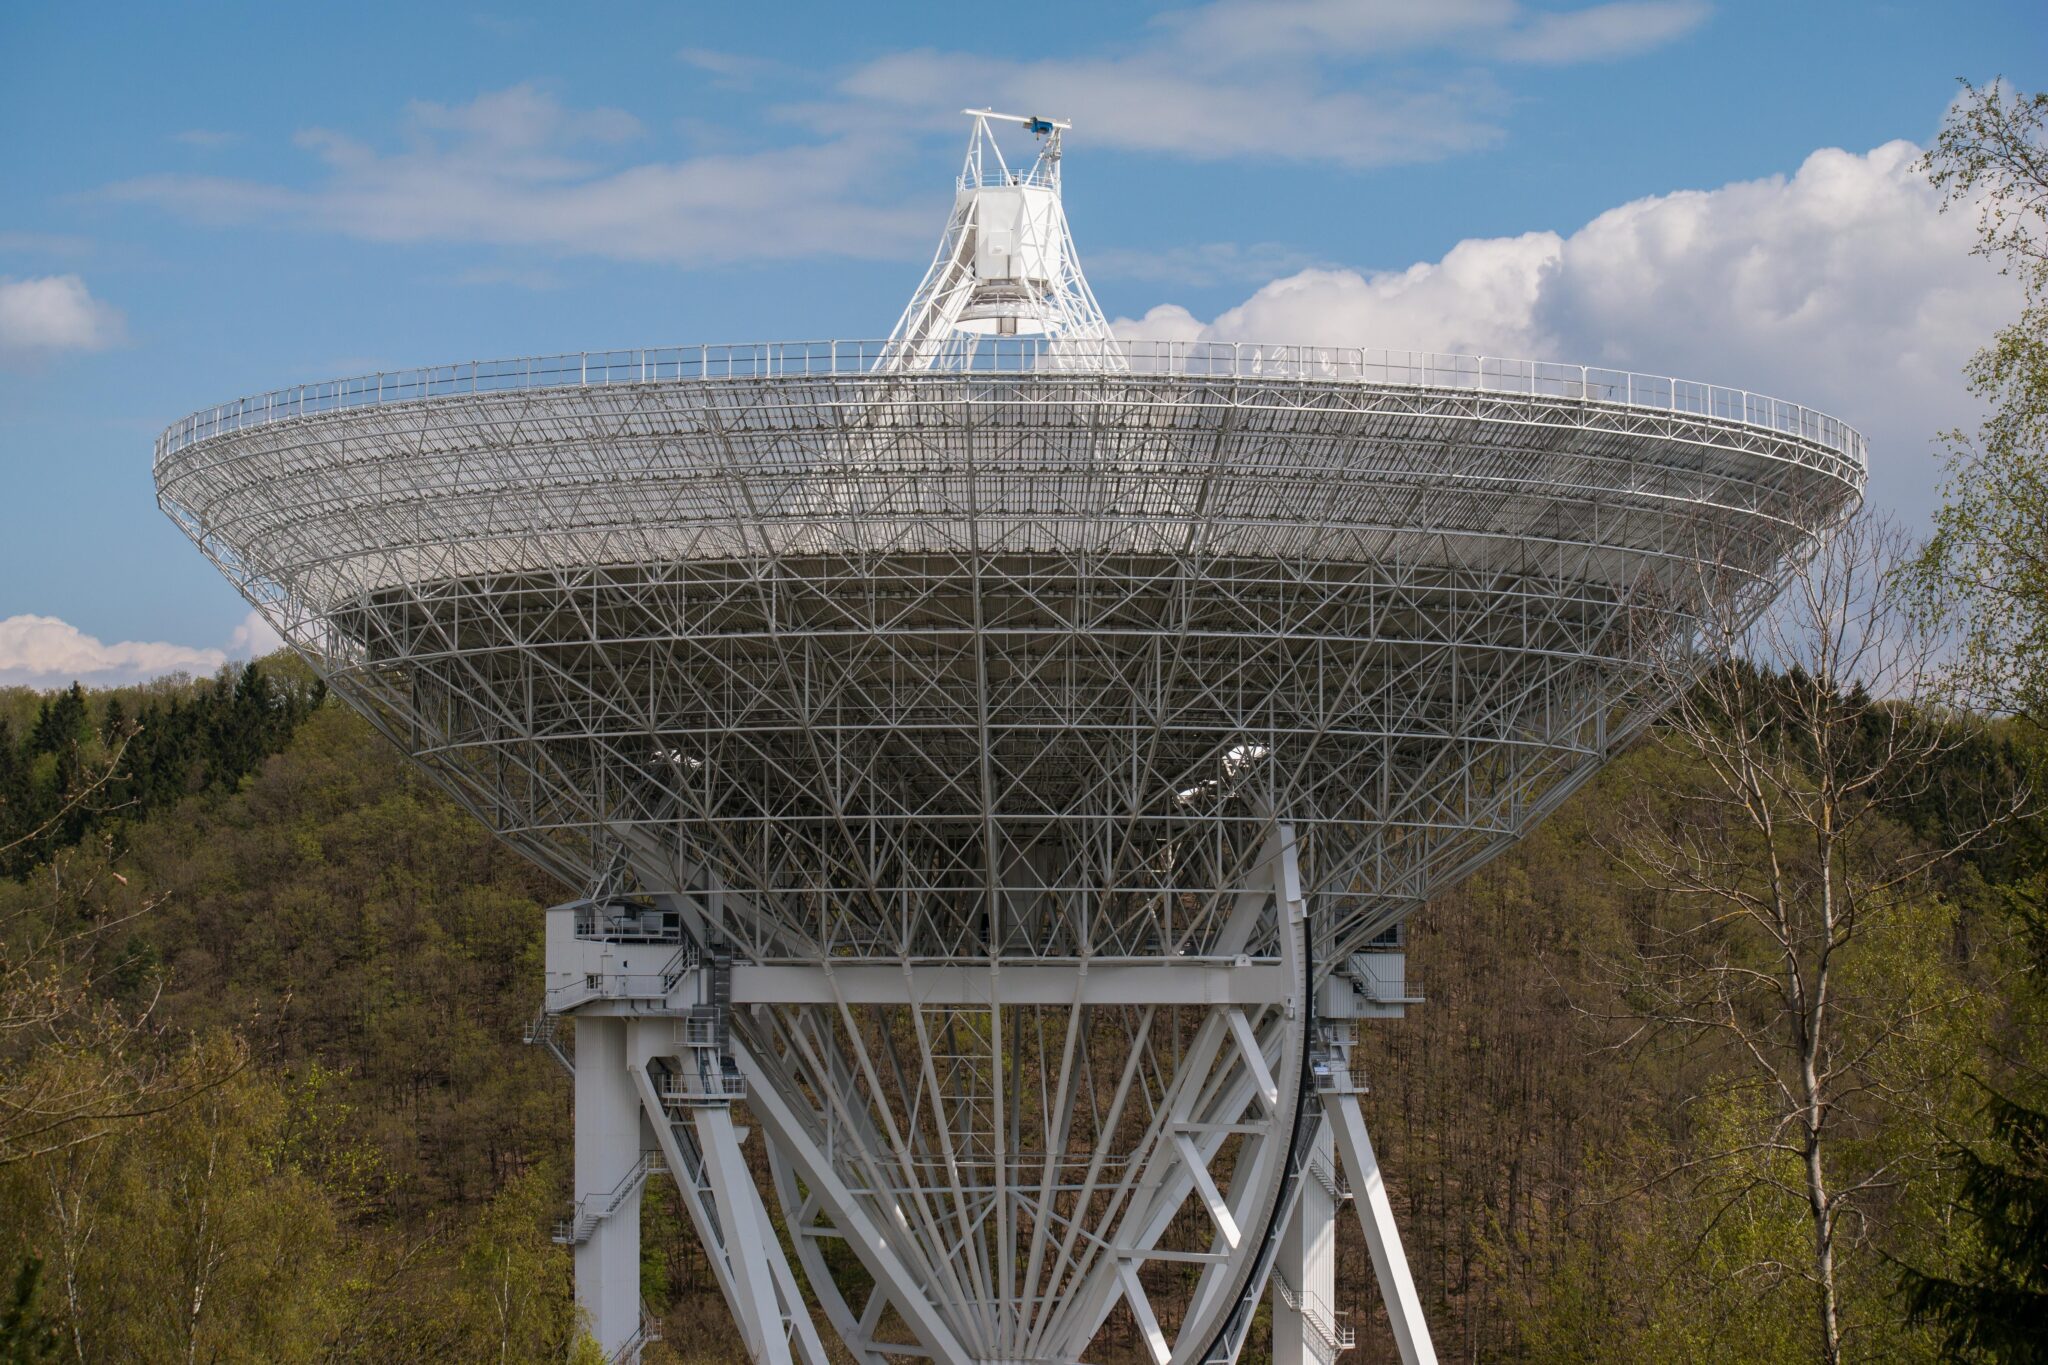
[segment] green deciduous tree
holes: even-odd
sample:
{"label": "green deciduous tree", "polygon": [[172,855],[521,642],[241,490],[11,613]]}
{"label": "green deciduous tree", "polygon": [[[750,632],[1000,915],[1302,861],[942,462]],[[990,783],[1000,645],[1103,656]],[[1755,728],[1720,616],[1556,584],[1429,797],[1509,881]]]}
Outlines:
{"label": "green deciduous tree", "polygon": [[30,1254],[22,1259],[9,1295],[0,1304],[0,1365],[40,1365],[58,1359],[59,1341],[55,1326],[37,1303],[43,1264],[39,1257]]}
{"label": "green deciduous tree", "polygon": [[1946,435],[1948,477],[1935,535],[1922,566],[1923,587],[1931,610],[1967,614],[1975,662],[1989,702],[2048,724],[2048,133],[2048,94],[2024,94],[2000,82],[1981,89],[1966,83],[1925,163],[1947,206],[1975,208],[1979,228],[1978,253],[1995,260],[2022,286],[2023,312],[1972,359],[1967,370],[1971,390],[1988,405],[1989,415],[1976,433],[1957,431]]}

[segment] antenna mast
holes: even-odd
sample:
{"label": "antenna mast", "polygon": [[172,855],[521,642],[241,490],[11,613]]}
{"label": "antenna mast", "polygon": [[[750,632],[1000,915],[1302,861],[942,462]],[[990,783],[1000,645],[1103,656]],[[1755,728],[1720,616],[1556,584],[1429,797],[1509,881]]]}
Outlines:
{"label": "antenna mast", "polygon": [[[1129,368],[1082,273],[1061,200],[1062,135],[1072,126],[1068,121],[968,109],[973,124],[951,214],[929,270],[894,328],[878,370],[968,369],[983,338],[1018,336],[1044,338],[1046,355],[1056,363],[1063,357],[1093,368]],[[1039,140],[1038,153],[1027,169],[1012,169],[991,130],[992,122],[1022,126]]]}

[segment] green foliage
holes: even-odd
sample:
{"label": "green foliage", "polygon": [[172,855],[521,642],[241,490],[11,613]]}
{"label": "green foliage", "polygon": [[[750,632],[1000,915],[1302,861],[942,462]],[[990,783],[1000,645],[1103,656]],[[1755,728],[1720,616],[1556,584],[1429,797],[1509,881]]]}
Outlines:
{"label": "green foliage", "polygon": [[18,740],[6,712],[29,710],[26,688],[0,697],[0,876],[22,877],[98,828],[117,833],[127,823],[207,789],[230,790],[284,744],[325,699],[325,687],[294,661],[279,659],[267,664],[253,662],[211,680],[169,683],[90,694],[76,684],[61,692],[38,696],[31,720]]}
{"label": "green foliage", "polygon": [[2023,286],[2022,314],[1973,358],[1966,372],[1971,388],[1990,410],[1978,433],[1948,433],[1948,478],[1936,533],[1921,566],[1922,590],[1931,611],[1968,610],[1976,662],[1992,701],[2048,722],[2048,136],[2048,94],[2023,94],[1999,82],[1981,90],[1966,83],[1926,161],[1930,177],[1950,204],[1972,204],[1978,213],[1978,253],[1998,261]]}
{"label": "green foliage", "polygon": [[553,1244],[546,1233],[559,1179],[553,1167],[545,1164],[514,1178],[491,1202],[472,1233],[460,1260],[457,1284],[458,1358],[554,1364],[587,1343],[575,1303],[567,1251]]}
{"label": "green foliage", "polygon": [[[416,777],[352,715],[325,706],[283,724],[274,695],[252,681],[239,689],[245,715],[278,722],[269,733],[232,724],[234,688],[217,739],[254,738],[236,759],[225,742],[203,747],[211,771],[224,772],[270,746],[281,750],[230,784],[207,782],[144,814],[121,810],[118,839],[87,840],[35,863],[20,881],[0,881],[0,969],[12,944],[64,943],[64,957],[41,963],[10,999],[26,1005],[0,1034],[0,1102],[40,1095],[124,1096],[152,1077],[179,1080],[145,1118],[107,1117],[77,1128],[78,1142],[0,1165],[0,1254],[43,1258],[41,1309],[59,1330],[66,1358],[264,1360],[399,1361],[564,1359],[577,1335],[567,1252],[545,1236],[564,1179],[540,1158],[567,1149],[565,1084],[554,1064],[517,1043],[538,982],[541,880]],[[60,1046],[35,1045],[34,1008],[78,990],[86,1018],[65,1025]],[[213,704],[181,693],[149,696],[126,713],[200,715]],[[156,1002],[142,1029],[122,1003]],[[88,714],[106,716],[110,699],[85,693]]]}
{"label": "green foliage", "polygon": [[2048,1361],[2048,1272],[2048,1112],[1993,1093],[1985,1109],[1990,1123],[1984,1152],[1969,1144],[1954,1149],[1963,1173],[1954,1204],[1969,1220],[1969,1244],[1962,1267],[1952,1277],[1911,1270],[1905,1276],[1910,1317],[1941,1329],[1943,1349],[1951,1358],[2022,1363]]}
{"label": "green foliage", "polygon": [[55,1326],[36,1303],[43,1265],[39,1257],[30,1255],[23,1258],[9,1296],[0,1307],[0,1365],[37,1365],[58,1359],[59,1343]]}
{"label": "green foliage", "polygon": [[[546,1236],[566,1197],[567,1086],[552,1062],[516,1041],[536,1002],[541,905],[558,894],[407,768],[350,713],[324,706],[300,719],[274,755],[230,784],[207,783],[54,856],[0,887],[0,924],[18,912],[45,926],[110,924],[69,964],[104,1001],[158,1000],[151,1033],[90,1035],[36,1063],[82,1084],[125,1068],[208,1065],[223,1079],[169,1110],[72,1148],[0,1168],[0,1257],[44,1262],[35,1308],[67,1359],[165,1358],[193,1343],[219,1361],[596,1360],[572,1302],[570,1255]],[[1576,1361],[1807,1360],[1798,1212],[1772,1157],[1692,1180],[1670,1175],[1756,1119],[1726,1060],[1708,1050],[1628,1046],[1609,964],[1629,950],[1654,901],[1619,875],[1609,843],[1624,811],[1647,803],[1673,822],[1699,819],[1702,773],[1674,746],[1646,745],[1619,761],[1517,848],[1422,914],[1413,945],[1413,975],[1430,1000],[1403,1022],[1362,1030],[1358,1060],[1372,1082],[1375,1132],[1443,1358]],[[1976,1241],[1932,1134],[1950,1130],[1987,1153],[1987,1120],[1954,1080],[1996,1052],[2038,1057],[2039,1037],[2001,998],[2022,961],[1998,936],[2011,879],[2038,875],[2037,857],[1987,852],[1971,865],[1972,889],[1936,877],[1848,955],[1849,990],[1904,1002],[1966,997],[1870,1056],[1883,1092],[1909,1090],[1920,1105],[1864,1103],[1839,1168],[1846,1178],[1928,1151],[1861,1204],[1843,1287],[1849,1358],[1936,1359],[1940,1332],[1906,1325],[1896,1260],[1962,1270]],[[667,1321],[666,1359],[730,1359],[731,1328],[713,1276],[670,1190],[651,1185],[643,1205],[643,1290]],[[1339,1228],[1340,1304],[1372,1344],[1376,1290],[1356,1226]],[[1905,803],[1872,856],[1937,840],[1944,809]],[[1956,776],[2032,758],[2001,740],[1956,752]],[[199,1266],[207,1284],[196,1326],[177,1314]],[[849,1248],[824,1246],[849,1287],[867,1283]],[[1142,1360],[1135,1344],[1107,1341],[1104,1361]],[[129,720],[168,699],[122,695]],[[104,725],[108,698],[83,694],[92,724]],[[38,719],[31,706],[9,714],[25,736]]]}

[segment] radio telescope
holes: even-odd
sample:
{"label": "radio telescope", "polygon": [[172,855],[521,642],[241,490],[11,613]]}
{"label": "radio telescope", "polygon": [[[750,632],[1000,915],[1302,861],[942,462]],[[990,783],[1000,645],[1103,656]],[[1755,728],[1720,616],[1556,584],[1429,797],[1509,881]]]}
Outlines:
{"label": "radio telescope", "polygon": [[[1828,416],[1741,390],[1582,366],[1372,349],[1118,341],[1083,277],[1061,204],[1062,122],[973,111],[969,153],[933,264],[887,340],[684,347],[459,364],[294,388],[197,413],[160,437],[154,462],[161,506],[330,685],[500,835],[581,893],[548,914],[544,1043],[573,1018],[576,1206],[561,1228],[595,1335],[616,1359],[639,1355],[639,1200],[647,1179],[674,1178],[752,1359],[823,1365],[822,1323],[858,1361],[1074,1362],[1135,1332],[1160,1364],[1233,1361],[1268,1293],[1278,1361],[1332,1360],[1353,1338],[1332,1307],[1334,1221],[1355,1206],[1403,1360],[1435,1359],[1348,1066],[1355,1022],[1403,1011],[1402,918],[1512,843],[1654,719],[1686,676],[1701,613],[1728,604],[1755,611],[1861,495],[1863,439]],[[997,131],[1035,153],[1006,161]]]}

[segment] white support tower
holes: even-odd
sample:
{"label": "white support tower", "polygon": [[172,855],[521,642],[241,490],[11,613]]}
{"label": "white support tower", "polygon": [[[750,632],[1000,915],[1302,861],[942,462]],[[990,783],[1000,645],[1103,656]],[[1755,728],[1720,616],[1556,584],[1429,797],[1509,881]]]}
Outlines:
{"label": "white support tower", "polygon": [[[1861,495],[1863,438],[1830,416],[1748,391],[1578,365],[1355,348],[1116,341],[1082,275],[1060,199],[1062,121],[973,112],[971,147],[936,258],[890,338],[587,353],[382,374],[266,394],[193,414],[157,443],[159,503],[328,683],[493,829],[586,898],[548,912],[546,1009],[529,1036],[566,1061],[573,1030],[577,1147],[570,1216],[579,1296],[608,1355],[634,1360],[651,1327],[637,1298],[640,1201],[648,1179],[674,1179],[750,1360],[824,1365],[824,1328],[861,1364],[1074,1365],[1117,1336],[1164,1365],[1227,1365],[1270,1297],[1279,1360],[1329,1362],[1352,1341],[1332,1275],[1335,1221],[1357,1211],[1403,1362],[1434,1359],[1349,1060],[1353,1027],[1407,1007],[1402,919],[1523,835],[1672,702],[1703,615],[1730,600],[1754,612]],[[1039,139],[1029,164],[1003,157],[996,133]]]}

